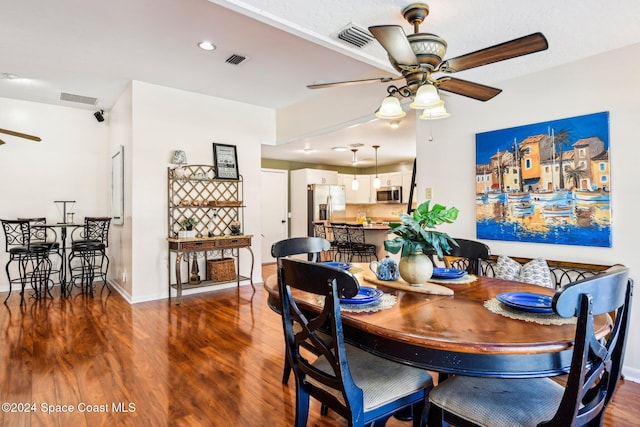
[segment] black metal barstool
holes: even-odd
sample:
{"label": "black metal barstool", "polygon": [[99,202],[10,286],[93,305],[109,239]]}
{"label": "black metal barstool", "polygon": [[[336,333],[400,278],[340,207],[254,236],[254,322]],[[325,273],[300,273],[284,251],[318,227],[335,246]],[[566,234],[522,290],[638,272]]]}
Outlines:
{"label": "black metal barstool", "polygon": [[359,261],[372,261],[374,257],[377,262],[378,258],[377,253],[377,248],[375,244],[367,243],[366,244],[364,228],[362,224],[349,224],[347,229],[351,253],[349,261],[351,261],[357,257]]}
{"label": "black metal barstool", "polygon": [[107,274],[109,262],[106,252],[108,245],[108,235],[111,217],[86,217],[83,225],[78,227],[71,232],[71,252],[69,258],[69,267],[71,275],[70,285],[68,288],[68,295],[70,295],[73,285],[79,283],[83,291],[93,297],[94,293],[94,287],[93,283],[96,278],[102,279],[103,283],[102,291],[106,287],[109,292],[111,291],[107,281]]}
{"label": "black metal barstool", "polygon": [[345,223],[336,223],[332,222],[331,225],[333,237],[333,243],[335,248],[334,261],[348,261],[352,258],[352,254],[351,247],[349,242],[348,229],[348,225]]}
{"label": "black metal barstool", "polygon": [[[52,285],[56,283],[51,277],[57,275],[58,277],[58,282],[62,287],[64,283],[63,272],[64,269],[62,264],[66,262],[61,253],[61,248],[56,231],[51,227],[47,227],[46,218],[44,217],[36,217],[32,218],[18,218],[18,220],[28,221],[30,229],[30,245],[46,246],[49,253],[48,255],[51,262],[50,280]],[[60,259],[60,266],[56,267],[51,259],[51,255],[54,255]],[[64,291],[61,287],[61,295]]]}
{"label": "black metal barstool", "polygon": [[[9,292],[4,302],[7,302],[11,294],[14,282],[20,284],[21,306],[24,302],[24,294],[27,284],[31,284],[35,298],[46,297],[46,293],[53,298],[50,291],[49,284],[51,269],[51,262],[48,256],[50,251],[46,245],[32,244],[29,220],[1,220],[5,236],[6,251],[10,256],[5,268],[9,284]],[[11,277],[11,263],[17,264],[18,277]]]}
{"label": "black metal barstool", "polygon": [[322,261],[329,260],[333,260],[336,252],[336,248],[334,242],[329,238],[325,222],[323,221],[313,222],[314,237],[317,237],[328,240],[330,243],[330,249],[326,251],[323,251],[320,257]]}

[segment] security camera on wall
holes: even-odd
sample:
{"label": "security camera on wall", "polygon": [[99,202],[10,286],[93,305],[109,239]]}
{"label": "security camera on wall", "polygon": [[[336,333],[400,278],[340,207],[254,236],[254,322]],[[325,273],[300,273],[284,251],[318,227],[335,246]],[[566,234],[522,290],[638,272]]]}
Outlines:
{"label": "security camera on wall", "polygon": [[102,122],[105,120],[103,115],[104,113],[104,111],[103,110],[99,110],[94,113],[94,116],[98,122]]}

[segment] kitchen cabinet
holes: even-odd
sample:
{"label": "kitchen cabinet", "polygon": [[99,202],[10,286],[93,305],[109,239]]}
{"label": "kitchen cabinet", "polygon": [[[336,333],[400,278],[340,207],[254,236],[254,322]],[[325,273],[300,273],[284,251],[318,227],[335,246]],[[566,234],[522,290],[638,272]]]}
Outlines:
{"label": "kitchen cabinet", "polygon": [[377,174],[381,182],[381,187],[398,186],[402,186],[403,182],[402,181],[402,172],[393,172],[389,173]]}
{"label": "kitchen cabinet", "polygon": [[338,175],[337,171],[314,169],[299,169],[301,170],[291,171],[296,173],[297,179],[303,179],[306,184],[323,184],[338,185]]}
{"label": "kitchen cabinet", "polygon": [[358,183],[358,190],[352,190],[352,184],[354,175],[350,174],[340,174],[340,184],[345,186],[345,191],[346,203],[351,204],[369,204],[375,202],[375,198],[372,198],[372,175],[356,175],[356,179]]}

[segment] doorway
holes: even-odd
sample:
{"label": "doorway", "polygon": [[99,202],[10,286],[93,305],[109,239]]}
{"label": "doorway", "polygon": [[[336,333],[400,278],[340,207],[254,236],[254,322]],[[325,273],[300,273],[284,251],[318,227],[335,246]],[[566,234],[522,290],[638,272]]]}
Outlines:
{"label": "doorway", "polygon": [[271,255],[271,246],[276,242],[288,238],[288,171],[275,169],[261,169],[261,201],[262,259],[263,264],[277,261]]}

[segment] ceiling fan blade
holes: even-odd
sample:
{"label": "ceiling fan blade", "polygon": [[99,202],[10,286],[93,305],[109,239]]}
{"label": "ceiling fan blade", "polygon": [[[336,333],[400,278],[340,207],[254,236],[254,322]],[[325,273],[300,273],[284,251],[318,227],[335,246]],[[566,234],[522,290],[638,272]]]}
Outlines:
{"label": "ceiling fan blade", "polygon": [[0,133],[3,133],[14,136],[31,140],[39,142],[42,139],[39,137],[22,133],[16,132],[10,130],[2,129],[0,127]]}
{"label": "ceiling fan blade", "polygon": [[441,90],[476,99],[482,101],[486,101],[491,99],[503,91],[502,90],[488,86],[455,78],[447,77],[443,77],[436,80],[437,87]]}
{"label": "ceiling fan blade", "polygon": [[396,63],[402,65],[419,65],[418,60],[410,44],[404,31],[401,26],[393,25],[387,25],[383,26],[372,26],[368,28],[369,30]]}
{"label": "ceiling fan blade", "polygon": [[367,79],[347,81],[326,83],[315,84],[307,85],[307,88],[311,89],[315,89],[331,87],[340,86],[347,86],[361,84],[365,83],[380,82],[384,83],[388,82],[402,79],[404,77],[401,76],[397,77],[384,77]]}
{"label": "ceiling fan blade", "polygon": [[546,39],[542,33],[535,33],[529,35],[470,53],[444,61],[439,70],[443,72],[452,73],[461,71],[496,62],[545,50],[549,47]]}

